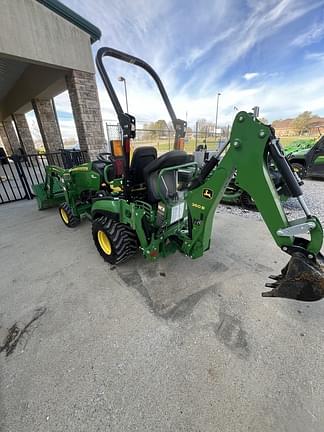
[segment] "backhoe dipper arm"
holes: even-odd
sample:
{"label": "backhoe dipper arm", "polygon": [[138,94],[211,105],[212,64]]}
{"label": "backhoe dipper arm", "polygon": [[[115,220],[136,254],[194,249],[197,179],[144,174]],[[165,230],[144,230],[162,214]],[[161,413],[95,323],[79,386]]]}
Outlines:
{"label": "backhoe dipper arm", "polygon": [[[239,112],[234,121],[227,152],[219,164],[209,161],[209,168],[205,166],[205,175],[203,169],[197,181],[193,183],[187,198],[191,241],[184,242],[183,251],[193,257],[201,256],[209,247],[214,216],[215,211],[235,170],[237,174],[236,180],[240,188],[248,192],[253,199],[277,245],[285,252],[293,256],[291,261],[278,277],[273,277],[277,282],[267,285],[274,289],[265,295],[288,297],[303,300],[316,300],[324,296],[324,284],[323,271],[318,261],[323,260],[320,251],[323,240],[323,230],[321,224],[317,218],[311,215],[303,199],[301,190],[297,179],[283,155],[279,142],[275,137],[273,129],[257,120],[253,115],[245,112]],[[292,196],[298,199],[305,213],[305,217],[289,222],[269,173],[267,160],[269,152],[290,190]],[[306,240],[297,235],[309,234],[310,239]],[[317,285],[312,282],[318,277]],[[301,280],[301,272],[306,279]],[[313,289],[308,288],[312,285]]]}

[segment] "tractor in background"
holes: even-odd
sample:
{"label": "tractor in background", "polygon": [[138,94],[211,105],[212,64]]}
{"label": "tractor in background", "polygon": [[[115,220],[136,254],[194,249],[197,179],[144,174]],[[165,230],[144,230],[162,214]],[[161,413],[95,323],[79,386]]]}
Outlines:
{"label": "tractor in background", "polygon": [[287,149],[286,152],[287,158],[294,171],[296,172],[301,179],[308,177],[312,177],[322,179],[324,179],[324,136],[322,136],[312,145],[310,144],[305,146],[301,145],[296,148]]}

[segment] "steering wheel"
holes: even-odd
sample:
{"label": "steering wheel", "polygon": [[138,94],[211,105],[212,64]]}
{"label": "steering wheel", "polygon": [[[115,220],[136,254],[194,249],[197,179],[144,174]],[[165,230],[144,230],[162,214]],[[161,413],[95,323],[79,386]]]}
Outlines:
{"label": "steering wheel", "polygon": [[111,153],[107,152],[102,152],[104,153],[99,153],[98,158],[99,160],[105,162],[105,163],[109,163],[113,162],[111,160]]}

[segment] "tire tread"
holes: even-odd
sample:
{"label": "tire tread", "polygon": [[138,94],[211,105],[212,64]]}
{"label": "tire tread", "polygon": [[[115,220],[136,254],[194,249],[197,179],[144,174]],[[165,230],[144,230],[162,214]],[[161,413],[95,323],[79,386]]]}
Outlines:
{"label": "tire tread", "polygon": [[[109,263],[117,265],[125,262],[135,255],[138,249],[138,242],[136,234],[130,227],[126,225],[103,216],[97,219],[93,223],[92,232],[94,241],[101,256]],[[98,243],[97,236],[97,232],[102,229],[108,236],[113,249],[113,256],[106,255]]]}

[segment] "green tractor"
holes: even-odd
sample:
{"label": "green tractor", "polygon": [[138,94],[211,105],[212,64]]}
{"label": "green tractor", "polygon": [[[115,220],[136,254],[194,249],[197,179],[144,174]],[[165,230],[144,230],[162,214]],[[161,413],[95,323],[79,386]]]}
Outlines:
{"label": "green tractor", "polygon": [[[323,231],[320,221],[311,214],[305,203],[298,180],[287,162],[273,128],[260,122],[253,113],[239,112],[234,121],[230,138],[223,157],[215,155],[200,169],[194,159],[182,150],[186,127],[186,121],[177,119],[163,85],[155,71],[146,63],[140,59],[110,48],[100,48],[96,57],[97,66],[117,114],[123,133],[122,142],[113,142],[111,154],[102,156],[99,160],[66,171],[48,167],[48,179],[36,190],[41,208],[61,201],[60,212],[63,222],[70,227],[75,226],[84,214],[91,220],[93,239],[98,251],[105,261],[113,265],[118,265],[125,262],[140,251],[146,259],[153,261],[178,251],[193,259],[201,257],[211,246],[211,235],[215,212],[235,171],[238,186],[247,191],[253,198],[276,244],[292,258],[279,276],[270,276],[275,282],[266,284],[272,291],[264,292],[263,296],[292,298],[307,301],[318,300],[324,296],[323,257],[320,252],[323,240]],[[140,67],[147,71],[156,83],[169,113],[175,129],[175,149],[159,157],[153,147],[144,147],[136,149],[130,161],[130,141],[135,137],[136,129],[135,117],[123,111],[103,64],[104,56],[113,57]],[[305,215],[300,219],[288,221],[269,171],[267,160],[270,154],[292,195],[298,200]]]}
{"label": "green tractor", "polygon": [[[293,143],[285,148],[285,154],[292,169],[299,178],[300,185],[304,184],[301,180],[307,177],[312,177],[318,179],[324,179],[324,138],[322,135],[315,144],[313,140],[301,140]],[[235,204],[249,210],[257,210],[254,200],[248,193],[240,188],[236,182],[236,176],[234,175],[225,191],[222,201],[225,204]],[[269,169],[271,176],[281,200],[284,202],[290,198],[290,193],[288,188],[276,167],[270,159],[269,161]]]}
{"label": "green tractor", "polygon": [[320,179],[324,179],[324,136],[321,136],[315,143],[307,142],[303,145],[301,142],[298,146],[291,147],[286,149],[287,158],[293,169],[299,176],[300,178],[311,177]]}

